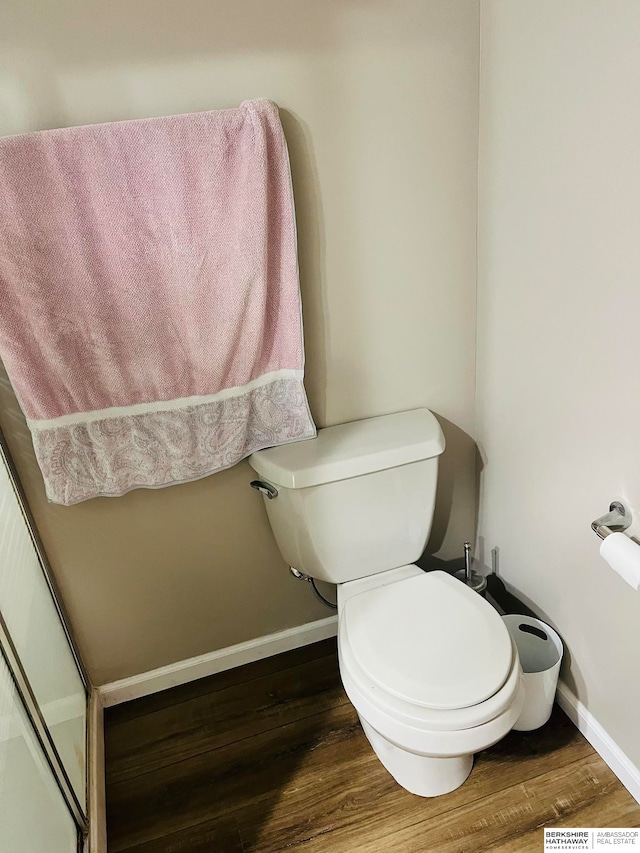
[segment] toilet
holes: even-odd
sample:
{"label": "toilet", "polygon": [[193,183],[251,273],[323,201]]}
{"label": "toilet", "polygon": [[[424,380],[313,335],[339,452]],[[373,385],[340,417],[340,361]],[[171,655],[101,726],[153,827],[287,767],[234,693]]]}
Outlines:
{"label": "toilet", "polygon": [[494,744],[511,730],[524,704],[523,678],[516,648],[501,617],[487,601],[452,576],[442,571],[425,572],[412,563],[424,552],[433,519],[439,458],[446,444],[437,420],[428,409],[418,409],[321,429],[315,439],[257,451],[248,460],[260,479],[251,484],[263,492],[266,510],[277,544],[286,562],[305,576],[338,584],[338,648],[340,673],[345,690],[359,716],[363,730],[379,760],[403,788],[422,797],[438,796],[461,786],[471,771],[475,753]]}

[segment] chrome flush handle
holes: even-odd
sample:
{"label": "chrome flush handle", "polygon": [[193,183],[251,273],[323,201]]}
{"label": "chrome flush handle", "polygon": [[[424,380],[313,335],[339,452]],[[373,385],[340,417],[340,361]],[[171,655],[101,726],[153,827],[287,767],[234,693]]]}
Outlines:
{"label": "chrome flush handle", "polygon": [[263,494],[266,498],[270,500],[275,498],[278,494],[278,490],[272,485],[264,481],[259,480],[255,480],[250,483],[250,486]]}

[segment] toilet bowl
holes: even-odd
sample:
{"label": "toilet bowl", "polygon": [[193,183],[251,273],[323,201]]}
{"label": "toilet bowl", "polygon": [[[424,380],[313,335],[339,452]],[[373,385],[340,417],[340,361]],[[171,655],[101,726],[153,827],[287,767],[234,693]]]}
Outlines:
{"label": "toilet bowl", "polygon": [[[400,785],[415,794],[429,798],[450,792],[464,783],[472,768],[474,754],[496,743],[510,731],[523,708],[524,696],[523,678],[516,648],[494,608],[459,581],[441,572],[426,573],[412,565],[339,586],[339,623],[338,646],[340,673],[347,695],[357,711],[365,734],[379,759]],[[438,656],[434,666],[428,665],[431,655]],[[425,602],[428,610],[418,618]],[[404,655],[398,653],[398,644],[404,649]]]}
{"label": "toilet bowl", "polygon": [[316,439],[258,451],[248,461],[261,478],[250,485],[262,492],[268,517],[281,555],[297,574],[338,584],[338,660],[344,687],[359,716],[366,736],[381,762],[405,789],[422,796],[437,796],[461,786],[471,770],[474,754],[500,740],[512,727],[524,703],[524,690],[517,650],[497,611],[464,584],[443,572],[425,573],[413,563],[424,551],[432,525],[439,458],[446,445],[437,419],[426,408],[320,429]]}

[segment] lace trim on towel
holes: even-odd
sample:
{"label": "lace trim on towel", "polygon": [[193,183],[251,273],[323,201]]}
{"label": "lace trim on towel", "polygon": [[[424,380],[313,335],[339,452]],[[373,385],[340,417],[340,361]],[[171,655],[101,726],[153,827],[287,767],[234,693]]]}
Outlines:
{"label": "lace trim on towel", "polygon": [[309,411],[302,380],[295,378],[282,378],[234,397],[175,410],[128,415],[72,425],[33,430],[32,434],[36,455],[44,477],[47,495],[51,502],[69,505],[98,496],[120,496],[135,488],[155,488],[197,479],[230,467],[257,450],[272,446],[312,438],[317,434]]}

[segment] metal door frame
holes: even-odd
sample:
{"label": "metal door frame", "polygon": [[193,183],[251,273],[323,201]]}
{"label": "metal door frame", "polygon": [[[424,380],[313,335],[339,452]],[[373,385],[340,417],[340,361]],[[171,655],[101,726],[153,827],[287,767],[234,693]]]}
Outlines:
{"label": "metal door frame", "polygon": [[89,746],[88,707],[92,686],[69,624],[68,618],[47,557],[3,433],[0,428],[0,456],[6,467],[13,490],[31,539],[45,580],[55,607],[85,691],[85,728],[86,732],[85,755],[85,801],[87,805],[84,810],[81,806],[37,702],[35,695],[11,637],[0,606],[0,652],[5,660],[33,730],[36,739],[45,757],[65,803],[78,829],[78,853],[84,849],[88,833],[88,803],[89,799],[88,780]]}

